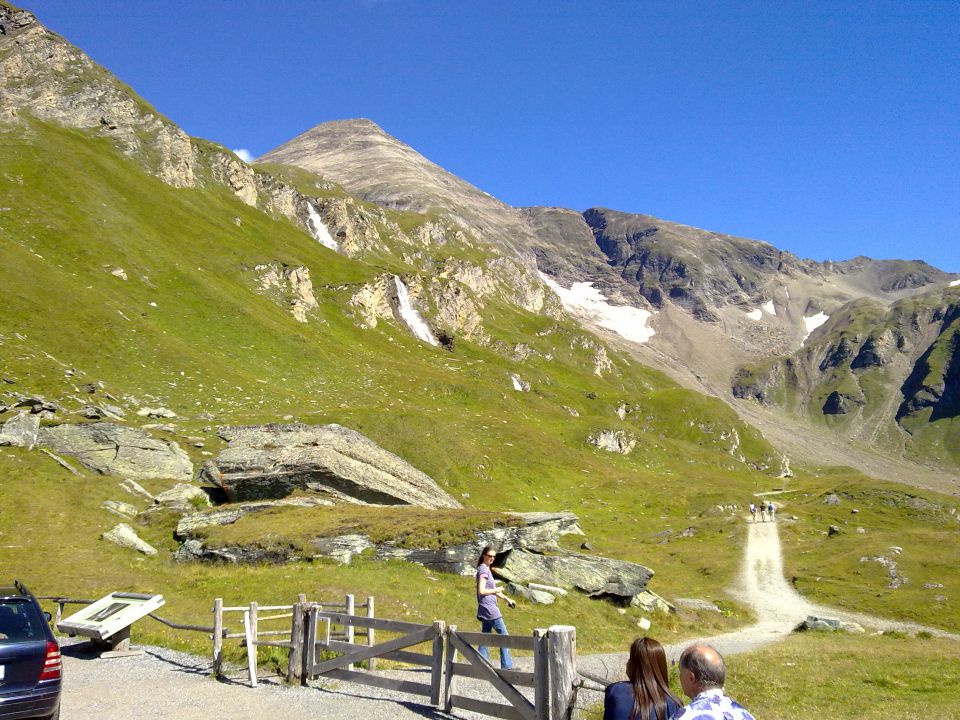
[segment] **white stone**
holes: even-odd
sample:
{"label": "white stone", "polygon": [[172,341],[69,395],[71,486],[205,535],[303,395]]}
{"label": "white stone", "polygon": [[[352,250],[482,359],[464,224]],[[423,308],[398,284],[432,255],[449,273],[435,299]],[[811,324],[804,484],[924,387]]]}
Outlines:
{"label": "white stone", "polygon": [[102,535],[102,538],[110,541],[120,546],[136,550],[144,554],[153,556],[157,554],[157,550],[141,539],[131,527],[125,523],[121,523]]}

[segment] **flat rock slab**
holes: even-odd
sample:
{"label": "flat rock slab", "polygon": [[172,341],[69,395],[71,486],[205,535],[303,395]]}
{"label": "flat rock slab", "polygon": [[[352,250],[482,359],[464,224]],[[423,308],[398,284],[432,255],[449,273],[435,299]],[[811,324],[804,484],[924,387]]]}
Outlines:
{"label": "flat rock slab", "polygon": [[460,504],[437,485],[433,479],[356,431],[334,424],[319,426],[300,424],[271,424],[262,426],[221,427],[220,436],[230,443],[217,458],[205,464],[200,476],[223,488],[231,500],[253,500],[285,497],[300,488],[364,503],[392,505],[405,504],[431,508],[460,508]]}
{"label": "flat rock slab", "polygon": [[517,584],[537,583],[577,589],[591,596],[616,596],[626,601],[644,592],[649,581],[654,574],[652,570],[636,563],[574,553],[566,553],[559,555],[542,555],[517,548],[506,554],[502,561],[499,556],[493,568],[496,575]]}
{"label": "flat rock slab", "polygon": [[39,444],[62,454],[76,457],[85,467],[102,474],[111,474],[136,479],[165,478],[189,481],[193,474],[193,465],[184,451],[174,442],[155,439],[141,430],[105,422],[77,424],[63,424],[40,429],[38,440]]}

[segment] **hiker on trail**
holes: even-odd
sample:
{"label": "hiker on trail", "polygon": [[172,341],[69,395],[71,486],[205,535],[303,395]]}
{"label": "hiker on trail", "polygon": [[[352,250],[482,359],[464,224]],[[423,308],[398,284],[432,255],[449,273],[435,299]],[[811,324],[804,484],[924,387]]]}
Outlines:
{"label": "hiker on trail", "polygon": [[609,684],[605,691],[603,720],[666,720],[681,709],[682,703],[670,690],[665,652],[661,644],[652,638],[645,637],[635,639],[631,646],[626,668],[628,680]]}
{"label": "hiker on trail", "polygon": [[763,522],[766,522],[766,502],[761,498],[759,505],[759,509],[761,518]]}
{"label": "hiker on trail", "polygon": [[768,504],[767,508],[769,517],[771,522],[775,521],[774,515],[775,511],[775,507],[771,500]]}
{"label": "hiker on trail", "polygon": [[753,716],[737,702],[726,696],[723,690],[726,672],[723,659],[717,650],[710,645],[694,644],[685,649],[681,655],[678,663],[680,684],[684,694],[691,698],[691,702],[678,714],[671,720],[754,720]]}
{"label": "hiker on trail", "polygon": [[755,523],[756,521],[756,514],[757,510],[756,506],[752,501],[749,506],[749,508],[752,518],[752,522]]}
{"label": "hiker on trail", "polygon": [[[477,619],[481,621],[481,632],[487,633],[492,632],[502,635],[509,635],[497,602],[497,597],[502,598],[511,608],[515,607],[515,602],[504,594],[502,590],[498,588],[492,574],[491,567],[496,557],[496,551],[490,546],[485,546],[481,552],[476,571],[476,589],[478,606],[477,613]],[[510,669],[513,665],[511,656],[508,648],[504,647],[500,649],[500,665],[502,669]],[[477,651],[489,661],[489,649],[485,646],[479,646]]]}

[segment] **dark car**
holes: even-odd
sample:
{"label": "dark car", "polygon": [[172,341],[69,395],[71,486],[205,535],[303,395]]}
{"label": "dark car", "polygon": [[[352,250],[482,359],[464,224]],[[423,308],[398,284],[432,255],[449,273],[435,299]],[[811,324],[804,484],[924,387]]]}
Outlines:
{"label": "dark car", "polygon": [[59,717],[62,680],[62,670],[60,649],[49,625],[49,615],[43,612],[37,600],[22,583],[16,580],[12,586],[0,586],[0,720],[20,720],[26,718],[49,718],[53,720]]}

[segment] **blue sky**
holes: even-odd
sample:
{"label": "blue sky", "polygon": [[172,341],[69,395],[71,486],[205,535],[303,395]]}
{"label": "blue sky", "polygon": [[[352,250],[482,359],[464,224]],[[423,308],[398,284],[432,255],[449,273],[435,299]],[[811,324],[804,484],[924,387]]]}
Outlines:
{"label": "blue sky", "polygon": [[260,155],[322,121],[367,116],[438,164],[512,205],[605,206],[766,241],[804,257],[839,260],[862,254],[880,258],[921,258],[945,270],[960,272],[960,2],[600,2],[405,2],[390,0],[191,0],[18,0],[45,23],[90,54],[191,134]]}

